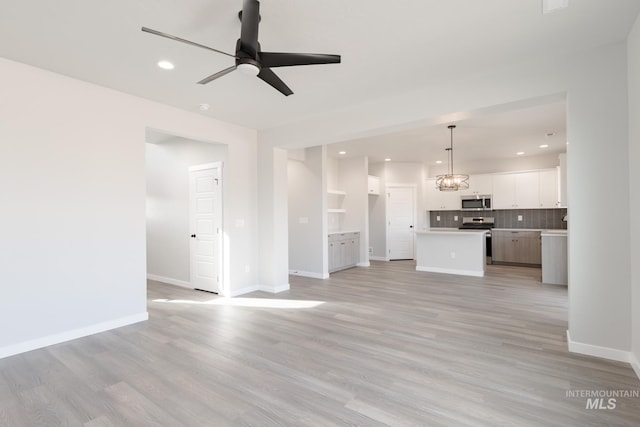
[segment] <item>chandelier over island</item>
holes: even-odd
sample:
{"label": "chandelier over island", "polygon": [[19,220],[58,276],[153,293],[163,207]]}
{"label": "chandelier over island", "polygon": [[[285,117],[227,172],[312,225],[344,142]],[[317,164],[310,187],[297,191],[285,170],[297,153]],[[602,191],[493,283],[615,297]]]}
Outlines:
{"label": "chandelier over island", "polygon": [[449,125],[451,136],[450,143],[450,147],[445,149],[448,153],[448,167],[447,174],[436,176],[436,187],[441,191],[457,191],[469,188],[469,175],[458,174],[454,174],[453,169],[453,131],[456,127],[456,125]]}

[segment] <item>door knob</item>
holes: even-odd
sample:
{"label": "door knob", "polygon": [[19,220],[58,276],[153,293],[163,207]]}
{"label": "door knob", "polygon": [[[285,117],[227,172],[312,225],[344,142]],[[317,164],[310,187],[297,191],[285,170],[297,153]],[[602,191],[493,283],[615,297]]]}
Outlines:
{"label": "door knob", "polygon": [[189,237],[193,238],[196,238],[196,234],[193,234]]}

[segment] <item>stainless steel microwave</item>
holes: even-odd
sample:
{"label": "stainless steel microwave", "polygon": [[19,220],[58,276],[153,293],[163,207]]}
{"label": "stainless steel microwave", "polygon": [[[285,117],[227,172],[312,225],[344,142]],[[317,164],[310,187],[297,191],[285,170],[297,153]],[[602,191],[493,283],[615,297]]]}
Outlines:
{"label": "stainless steel microwave", "polygon": [[491,195],[473,195],[471,196],[461,196],[461,210],[466,211],[477,211],[492,210]]}

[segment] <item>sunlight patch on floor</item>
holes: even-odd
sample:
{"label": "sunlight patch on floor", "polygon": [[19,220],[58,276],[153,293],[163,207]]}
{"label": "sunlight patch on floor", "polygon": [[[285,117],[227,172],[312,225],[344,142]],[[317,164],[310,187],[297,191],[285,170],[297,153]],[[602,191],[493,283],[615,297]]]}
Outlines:
{"label": "sunlight patch on floor", "polygon": [[206,301],[200,301],[180,299],[155,299],[151,302],[162,303],[182,304],[205,305],[213,305],[228,306],[243,307],[266,308],[297,309],[312,308],[324,304],[324,301],[302,300],[273,299],[251,298],[226,298],[222,297]]}

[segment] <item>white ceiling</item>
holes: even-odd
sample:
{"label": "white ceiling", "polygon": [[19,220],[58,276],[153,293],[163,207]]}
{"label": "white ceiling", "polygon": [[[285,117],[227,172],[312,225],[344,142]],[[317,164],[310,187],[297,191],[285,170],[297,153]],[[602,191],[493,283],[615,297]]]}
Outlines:
{"label": "white ceiling", "polygon": [[[468,164],[475,161],[489,161],[529,157],[544,156],[566,152],[566,102],[561,100],[528,107],[476,115],[470,118],[448,121],[444,124],[434,125],[328,145],[328,155],[335,157],[351,157],[368,156],[370,162],[379,162],[389,158],[395,162],[423,162],[429,166],[435,166],[438,159],[447,165],[447,154],[445,150],[450,144],[451,135],[447,125],[456,124],[453,135],[454,159],[456,164]],[[545,144],[549,147],[539,147]]]}
{"label": "white ceiling", "polygon": [[[467,74],[489,72],[493,67],[530,60],[547,61],[569,53],[623,40],[640,10],[640,0],[571,0],[568,9],[545,15],[541,13],[541,0],[397,0],[392,2],[375,0],[263,0],[260,39],[264,51],[280,51],[342,54],[343,64],[284,68],[275,70],[296,94],[286,98],[258,79],[233,73],[204,86],[195,84],[201,79],[232,64],[232,58],[140,32],[140,26],[147,26],[223,50],[232,52],[241,29],[237,14],[242,2],[237,0],[0,0],[0,56],[30,64],[76,78],[248,127],[263,129],[297,121],[316,114],[411,90],[445,76],[450,79]],[[473,127],[473,140],[499,140],[503,138],[476,121],[459,127],[460,156]],[[434,145],[446,142],[446,126],[436,130],[418,130],[405,134],[401,144],[416,144],[423,139]],[[544,127],[526,122],[527,117],[513,113],[512,120],[523,120],[530,131],[525,135],[509,138],[512,145],[534,143]],[[162,59],[172,60],[177,68],[172,71],[161,70],[155,64]],[[198,107],[202,102],[212,105],[208,112],[199,112]]]}

